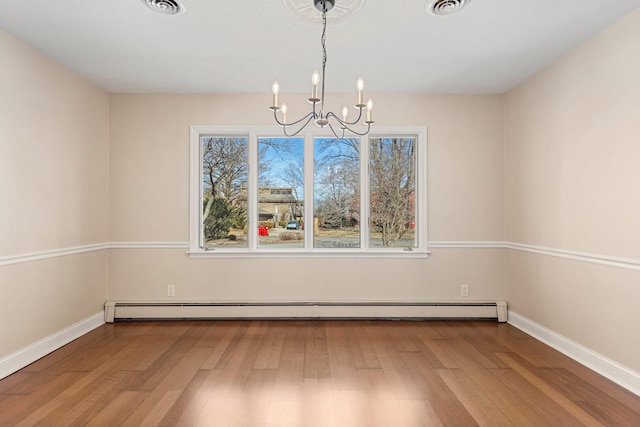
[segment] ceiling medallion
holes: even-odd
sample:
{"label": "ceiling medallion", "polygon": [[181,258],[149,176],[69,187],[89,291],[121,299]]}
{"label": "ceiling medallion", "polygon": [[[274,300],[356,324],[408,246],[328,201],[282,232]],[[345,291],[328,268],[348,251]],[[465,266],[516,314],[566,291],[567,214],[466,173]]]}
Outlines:
{"label": "ceiling medallion", "polygon": [[[282,0],[285,7],[294,18],[301,22],[315,24],[322,24],[322,13],[315,7],[313,3],[308,0]],[[331,13],[327,20],[329,24],[335,24],[347,21],[357,13],[363,6],[366,0],[340,0],[338,4],[335,4],[331,10]]]}

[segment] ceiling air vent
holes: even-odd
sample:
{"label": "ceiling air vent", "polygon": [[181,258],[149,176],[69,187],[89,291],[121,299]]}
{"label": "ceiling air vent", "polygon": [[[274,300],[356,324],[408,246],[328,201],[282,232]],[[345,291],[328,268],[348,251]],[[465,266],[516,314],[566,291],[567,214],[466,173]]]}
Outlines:
{"label": "ceiling air vent", "polygon": [[168,15],[175,15],[183,13],[185,9],[184,5],[183,5],[175,0],[142,0],[149,8],[157,12]]}
{"label": "ceiling air vent", "polygon": [[449,15],[457,13],[470,3],[471,0],[431,0],[427,5],[427,11],[434,15]]}

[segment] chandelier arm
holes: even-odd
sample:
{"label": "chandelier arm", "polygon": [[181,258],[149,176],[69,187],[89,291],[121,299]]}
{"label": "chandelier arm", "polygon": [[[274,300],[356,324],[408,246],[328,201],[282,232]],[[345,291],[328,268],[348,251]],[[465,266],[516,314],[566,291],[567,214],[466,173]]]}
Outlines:
{"label": "chandelier arm", "polygon": [[296,121],[289,123],[284,123],[279,121],[277,117],[277,111],[274,111],[274,118],[277,124],[283,127],[295,125],[307,119],[307,124],[311,119],[315,118],[315,112],[313,111],[309,113],[300,119]]}
{"label": "chandelier arm", "polygon": [[359,114],[357,118],[352,122],[346,121],[339,118],[335,113],[331,112],[327,113],[326,117],[328,118],[330,116],[334,117],[340,124],[344,126],[347,125],[357,125],[362,117],[362,109],[358,107],[359,113]]}
{"label": "chandelier arm", "polygon": [[331,131],[336,138],[337,139],[344,139],[345,128],[343,126],[341,129],[341,136],[338,136],[331,123],[330,121],[328,124]]}
{"label": "chandelier arm", "polygon": [[[348,123],[344,122],[336,116],[332,111],[327,114],[327,118],[332,117],[339,123],[341,124],[343,128],[354,134],[361,136],[363,136],[369,133],[370,129],[371,123],[367,123],[367,130],[364,132],[358,132],[349,126],[354,124],[352,123]],[[329,122],[330,128],[331,126]],[[333,132],[333,127],[332,130]],[[335,136],[335,131],[334,134]]]}
{"label": "chandelier arm", "polygon": [[[298,130],[291,134],[287,133],[287,126],[292,126],[290,125],[283,125],[283,131],[284,135],[288,137],[292,137],[298,135],[309,123],[313,118],[309,113],[305,118],[308,117],[307,121],[301,126]],[[300,120],[295,123],[298,123],[304,119],[304,118]]]}
{"label": "chandelier arm", "polygon": [[357,119],[353,122],[347,122],[347,124],[352,125],[354,125],[358,123],[362,117],[362,114],[363,108],[358,108],[359,113]]}

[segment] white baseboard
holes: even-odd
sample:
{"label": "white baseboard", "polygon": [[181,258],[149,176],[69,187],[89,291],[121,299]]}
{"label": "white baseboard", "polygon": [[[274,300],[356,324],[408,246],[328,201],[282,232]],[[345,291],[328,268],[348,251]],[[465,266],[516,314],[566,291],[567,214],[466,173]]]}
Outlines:
{"label": "white baseboard", "polygon": [[40,340],[11,354],[0,359],[0,379],[4,378],[10,375],[41,358],[96,328],[104,324],[104,312],[99,312],[66,328]]}
{"label": "white baseboard", "polygon": [[640,397],[640,373],[624,366],[578,343],[567,338],[512,311],[508,312],[508,323],[521,330],[587,367],[634,393]]}

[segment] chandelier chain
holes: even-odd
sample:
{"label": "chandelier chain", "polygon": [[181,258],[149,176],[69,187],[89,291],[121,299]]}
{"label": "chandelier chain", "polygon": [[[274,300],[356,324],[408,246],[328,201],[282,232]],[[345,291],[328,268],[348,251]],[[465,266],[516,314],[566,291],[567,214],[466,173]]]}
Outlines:
{"label": "chandelier chain", "polygon": [[323,52],[322,71],[322,80],[321,97],[321,101],[320,116],[323,117],[324,107],[325,81],[325,72],[327,59],[326,44],[326,11],[323,11],[322,15],[323,31],[321,37],[321,43]]}

